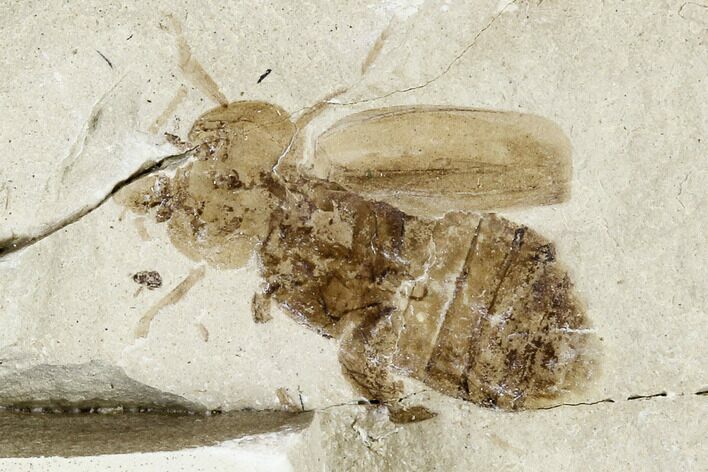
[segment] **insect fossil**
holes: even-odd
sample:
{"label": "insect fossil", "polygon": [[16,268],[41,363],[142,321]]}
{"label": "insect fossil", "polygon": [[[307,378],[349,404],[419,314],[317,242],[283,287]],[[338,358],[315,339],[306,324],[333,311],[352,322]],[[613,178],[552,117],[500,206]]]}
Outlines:
{"label": "insect fossil", "polygon": [[[252,299],[255,321],[268,321],[272,301],[298,322],[327,336],[341,339],[339,358],[345,375],[368,398],[391,404],[402,394],[396,375],[410,376],[445,394],[481,405],[511,410],[542,406],[585,384],[592,367],[590,326],[568,276],[556,259],[555,245],[534,231],[485,210],[516,205],[560,203],[569,195],[570,153],[565,135],[547,120],[532,115],[459,108],[427,107],[397,107],[372,110],[347,116],[315,140],[309,167],[300,163],[307,147],[300,129],[312,116],[293,122],[284,110],[266,102],[235,102],[203,114],[188,133],[196,160],[178,169],[172,177],[154,176],[130,187],[122,200],[137,212],[153,212],[158,222],[167,222],[172,242],[188,256],[226,269],[242,266],[256,250],[265,288]],[[405,411],[392,407],[392,412],[405,420]]]}

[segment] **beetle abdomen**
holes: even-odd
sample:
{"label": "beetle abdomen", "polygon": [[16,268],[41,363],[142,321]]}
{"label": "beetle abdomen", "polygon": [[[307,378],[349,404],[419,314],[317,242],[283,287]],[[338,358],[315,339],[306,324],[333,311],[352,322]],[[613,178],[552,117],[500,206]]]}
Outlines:
{"label": "beetle abdomen", "polygon": [[[541,405],[584,383],[591,366],[590,346],[593,336],[582,306],[575,296],[569,277],[556,260],[554,246],[534,231],[492,214],[480,216],[453,216],[456,220],[465,219],[465,233],[458,228],[461,221],[449,222],[449,217],[439,221],[434,232],[436,259],[411,293],[417,290],[418,296],[411,297],[397,322],[396,366],[441,392],[482,405],[511,409]],[[466,244],[459,244],[465,234]]]}
{"label": "beetle abdomen", "polygon": [[592,334],[582,306],[575,297],[569,277],[556,260],[554,245],[534,231],[492,214],[450,213],[437,221],[410,217],[384,203],[371,202],[329,183],[306,183],[302,189],[293,190],[271,221],[271,233],[260,249],[265,276],[276,300],[298,321],[330,336],[344,335],[340,356],[345,372],[367,397],[390,401],[400,392],[387,372],[395,371],[421,380],[442,393],[483,405],[511,409],[544,405],[583,384],[592,360],[588,353]]}

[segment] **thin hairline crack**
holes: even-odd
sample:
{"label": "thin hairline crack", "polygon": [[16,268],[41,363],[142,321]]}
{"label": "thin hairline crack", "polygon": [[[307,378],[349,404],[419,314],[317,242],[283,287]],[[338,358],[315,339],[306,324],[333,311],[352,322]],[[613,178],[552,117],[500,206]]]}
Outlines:
{"label": "thin hairline crack", "polygon": [[510,6],[516,4],[518,0],[511,0],[495,14],[491,18],[474,36],[470,42],[455,56],[441,72],[431,78],[424,81],[416,85],[394,90],[384,94],[359,100],[344,102],[329,101],[328,104],[335,106],[351,106],[378,101],[395,95],[407,93],[413,91],[419,90],[430,85],[444,76],[475,46],[480,38],[498,19]]}

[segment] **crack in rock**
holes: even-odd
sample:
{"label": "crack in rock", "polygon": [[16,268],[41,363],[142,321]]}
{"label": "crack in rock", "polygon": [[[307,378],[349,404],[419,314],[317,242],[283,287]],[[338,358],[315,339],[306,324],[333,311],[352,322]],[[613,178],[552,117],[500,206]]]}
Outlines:
{"label": "crack in rock", "polygon": [[169,155],[155,160],[151,159],[142,164],[139,168],[126,178],[116,183],[108,193],[96,203],[85,207],[54,223],[49,225],[47,229],[39,234],[35,235],[21,236],[16,236],[0,241],[0,260],[8,255],[16,252],[32,245],[48,237],[66,227],[78,221],[101,206],[120,190],[127,185],[145,176],[170,166],[181,162],[190,156],[194,148],[193,148],[179,154]]}
{"label": "crack in rock", "polygon": [[327,103],[337,106],[349,106],[372,102],[384,99],[394,95],[405,93],[421,89],[428,86],[446,75],[453,67],[457,63],[475,46],[480,38],[497,20],[509,7],[516,4],[518,0],[512,0],[503,7],[475,34],[470,43],[465,46],[442,71],[435,76],[419,84],[401,89],[394,90],[385,94],[360,100],[345,102],[336,102],[332,101]]}
{"label": "crack in rock", "polygon": [[[535,408],[526,409],[520,411],[541,411],[550,410],[563,407],[581,407],[592,406],[605,403],[623,403],[628,401],[641,400],[647,400],[670,397],[666,390],[658,393],[646,395],[631,395],[623,400],[616,400],[609,398],[591,401],[587,401],[572,403],[562,403]],[[334,404],[319,408],[309,409],[305,411],[319,412],[331,409],[350,406],[376,406],[380,404],[377,400],[351,400],[353,401]],[[422,393],[431,392],[431,390],[422,390],[404,396],[388,403],[393,403],[400,402],[408,398]],[[694,395],[703,396],[708,396],[708,388],[697,391]],[[679,393],[671,397],[682,397],[687,396],[685,393]],[[513,412],[508,414],[514,414],[519,412]]]}
{"label": "crack in rock", "polygon": [[655,394],[643,395],[632,395],[628,396],[626,400],[629,401],[636,400],[649,399],[659,397],[667,397],[667,393],[663,391]]}

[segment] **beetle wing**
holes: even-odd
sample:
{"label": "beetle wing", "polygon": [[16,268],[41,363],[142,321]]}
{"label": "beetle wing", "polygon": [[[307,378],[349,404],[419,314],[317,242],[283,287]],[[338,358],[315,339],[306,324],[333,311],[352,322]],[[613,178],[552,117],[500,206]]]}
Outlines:
{"label": "beetle wing", "polygon": [[451,210],[486,210],[510,207],[552,204],[564,201],[568,198],[572,173],[570,143],[560,128],[549,120],[536,115],[465,108],[417,106],[374,109],[351,115],[338,122],[318,138],[315,146],[314,173],[318,177],[327,179],[368,197],[395,205],[411,214],[441,214]]}

